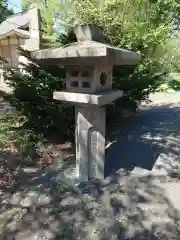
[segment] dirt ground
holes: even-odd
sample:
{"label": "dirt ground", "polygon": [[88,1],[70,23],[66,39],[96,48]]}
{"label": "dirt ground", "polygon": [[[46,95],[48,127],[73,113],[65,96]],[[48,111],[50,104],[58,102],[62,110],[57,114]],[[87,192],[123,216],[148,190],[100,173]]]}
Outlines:
{"label": "dirt ground", "polygon": [[152,103],[147,106],[142,108],[132,121],[125,122],[118,127],[113,135],[114,137],[110,146],[107,150],[105,164],[105,173],[106,177],[104,181],[92,181],[80,188],[76,188],[72,186],[64,184],[59,176],[63,169],[74,167],[68,165],[69,160],[74,156],[67,153],[58,157],[57,164],[43,170],[32,173],[32,171],[27,171],[23,177],[21,183],[0,190],[0,239],[17,240],[42,240],[46,239],[63,240],[87,240],[91,239],[96,240],[146,240],[180,240],[180,234],[180,115],[180,93],[157,93],[151,97]]}

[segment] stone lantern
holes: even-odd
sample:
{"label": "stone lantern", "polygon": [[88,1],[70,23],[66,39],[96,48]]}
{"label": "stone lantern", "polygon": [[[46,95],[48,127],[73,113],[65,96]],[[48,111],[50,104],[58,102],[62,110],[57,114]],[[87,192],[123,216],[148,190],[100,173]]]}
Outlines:
{"label": "stone lantern", "polygon": [[66,69],[66,87],[67,91],[61,92],[54,92],[53,98],[57,100],[69,102],[75,105],[75,114],[76,128],[75,132],[76,138],[76,170],[77,178],[80,182],[89,180],[93,178],[98,179],[104,179],[105,145],[105,133],[106,105],[123,96],[122,91],[112,89],[112,73],[113,65],[136,65],[139,61],[139,55],[133,52],[105,44],[104,43],[102,28],[91,24],[85,24],[83,25],[76,25],[74,29],[77,37],[77,42],[71,44],[66,46],[54,49],[46,49],[33,52],[32,57],[41,62],[54,65],[54,64],[63,65]]}

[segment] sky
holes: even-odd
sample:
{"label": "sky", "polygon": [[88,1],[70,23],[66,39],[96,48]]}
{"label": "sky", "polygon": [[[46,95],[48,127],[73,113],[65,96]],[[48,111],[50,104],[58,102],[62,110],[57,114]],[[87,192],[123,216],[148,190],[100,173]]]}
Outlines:
{"label": "sky", "polygon": [[21,3],[20,5],[21,1],[22,0],[8,0],[8,7],[14,10],[15,13],[21,11],[21,6],[20,8]]}

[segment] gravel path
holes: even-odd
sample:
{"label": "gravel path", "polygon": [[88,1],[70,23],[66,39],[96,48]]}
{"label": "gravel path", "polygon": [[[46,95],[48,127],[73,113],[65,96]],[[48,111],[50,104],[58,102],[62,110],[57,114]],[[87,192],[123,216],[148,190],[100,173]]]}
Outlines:
{"label": "gravel path", "polygon": [[22,182],[21,186],[16,186],[12,189],[6,189],[0,192],[0,232],[1,230],[0,239],[31,240],[57,239],[66,240],[92,240],[126,240],[146,240],[171,240],[180,239],[180,132],[180,93],[158,94],[152,96],[153,103],[147,107],[142,109],[133,121],[124,123],[114,132],[112,143],[107,150],[107,157],[105,167],[107,178],[102,182],[92,182],[85,186],[80,192],[64,185],[58,180],[58,169],[51,168],[32,177],[27,176],[26,181]]}

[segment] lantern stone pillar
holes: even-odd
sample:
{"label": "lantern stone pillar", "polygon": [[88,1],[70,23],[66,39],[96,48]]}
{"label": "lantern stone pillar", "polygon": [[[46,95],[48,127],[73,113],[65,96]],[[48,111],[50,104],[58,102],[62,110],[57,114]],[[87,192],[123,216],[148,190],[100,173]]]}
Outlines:
{"label": "lantern stone pillar", "polygon": [[76,154],[77,178],[81,181],[85,181],[89,179],[95,178],[102,179],[104,178],[104,170],[105,148],[105,120],[106,116],[105,111],[106,113],[105,107],[81,107],[75,106],[76,112]]}
{"label": "lantern stone pillar", "polygon": [[133,52],[104,44],[103,33],[102,28],[92,24],[76,25],[75,27],[75,32],[77,36],[77,42],[66,46],[54,49],[46,49],[33,52],[31,57],[43,64],[51,64],[64,65],[66,72],[66,87],[67,91],[60,92],[58,91],[54,92],[53,97],[56,100],[68,102],[75,105],[75,125],[76,147],[76,176],[78,181],[83,182],[93,178],[98,179],[104,179],[105,145],[106,112],[105,106],[123,95],[122,91],[112,89],[112,73],[113,65],[134,65],[138,63],[139,59],[139,55]]}

